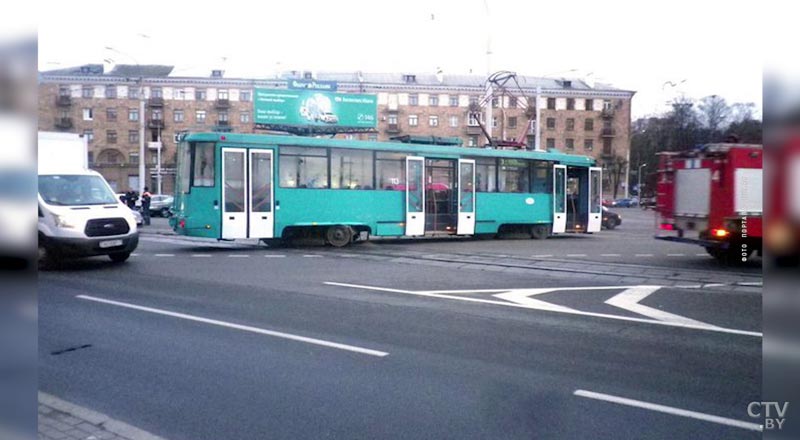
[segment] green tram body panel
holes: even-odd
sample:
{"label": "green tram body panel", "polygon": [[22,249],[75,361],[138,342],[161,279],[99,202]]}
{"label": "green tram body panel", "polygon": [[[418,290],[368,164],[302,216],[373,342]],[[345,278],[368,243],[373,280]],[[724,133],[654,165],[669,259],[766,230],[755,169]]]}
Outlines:
{"label": "green tram body panel", "polygon": [[[169,222],[177,234],[218,239],[222,237],[222,191],[220,182],[222,175],[222,148],[240,148],[273,151],[273,177],[274,201],[280,203],[274,207],[274,237],[281,237],[286,227],[303,226],[346,225],[368,227],[375,236],[401,236],[405,234],[405,190],[381,190],[281,188],[278,183],[280,172],[280,150],[281,146],[331,148],[392,152],[432,159],[470,159],[491,158],[536,160],[576,167],[587,168],[594,165],[594,160],[585,156],[571,155],[550,151],[523,151],[385,142],[311,138],[294,136],[217,133],[190,133],[181,142],[216,142],[214,172],[215,186],[204,187],[192,186],[188,194],[180,185],[181,176],[177,176],[174,208],[175,214]],[[496,234],[501,225],[518,224],[545,224],[553,222],[553,195],[549,193],[522,193],[476,192],[475,234]],[[184,222],[183,227],[177,226],[180,219]]]}

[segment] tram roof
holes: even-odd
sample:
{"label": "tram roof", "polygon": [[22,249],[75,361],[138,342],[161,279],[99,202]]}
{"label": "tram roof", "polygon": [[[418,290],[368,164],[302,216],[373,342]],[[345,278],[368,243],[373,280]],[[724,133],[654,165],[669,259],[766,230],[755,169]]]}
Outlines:
{"label": "tram roof", "polygon": [[216,142],[247,143],[255,145],[314,147],[322,147],[356,149],[398,152],[422,155],[428,157],[455,158],[460,157],[495,157],[504,158],[553,161],[568,165],[588,167],[595,165],[595,160],[587,156],[567,154],[555,151],[509,150],[503,150],[491,148],[478,148],[438,145],[352,140],[263,134],[217,133],[188,133],[183,140],[201,142]]}

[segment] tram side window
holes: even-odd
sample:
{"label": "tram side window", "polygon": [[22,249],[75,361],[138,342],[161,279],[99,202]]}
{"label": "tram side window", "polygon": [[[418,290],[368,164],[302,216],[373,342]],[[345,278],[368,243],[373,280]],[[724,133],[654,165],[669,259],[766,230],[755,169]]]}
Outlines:
{"label": "tram side window", "polygon": [[405,164],[406,156],[400,153],[376,152],[376,167],[377,188],[384,190],[405,190]]}
{"label": "tram side window", "polygon": [[193,143],[193,163],[194,165],[192,186],[199,187],[213,187],[215,183],[214,181],[215,163],[214,157],[215,143]]}
{"label": "tram side window", "polygon": [[503,192],[518,193],[529,192],[530,185],[528,161],[515,159],[500,159],[499,176],[499,191]]}
{"label": "tram side window", "polygon": [[282,147],[280,150],[280,186],[286,188],[329,188],[328,175],[328,164],[327,149],[319,148],[289,147]]}
{"label": "tram side window", "polygon": [[534,161],[532,164],[532,192],[537,193],[550,193],[552,190],[552,173],[551,175],[552,166],[550,163],[542,161]]}
{"label": "tram side window", "polygon": [[497,192],[497,164],[496,159],[480,159],[476,159],[476,192]]}
{"label": "tram side window", "polygon": [[373,153],[370,151],[343,149],[331,149],[331,188],[338,189],[373,189]]}
{"label": "tram side window", "polygon": [[190,189],[190,184],[191,156],[189,146],[186,142],[179,144],[177,160],[178,164],[178,170],[179,180],[178,178],[179,191],[185,194],[189,193]]}

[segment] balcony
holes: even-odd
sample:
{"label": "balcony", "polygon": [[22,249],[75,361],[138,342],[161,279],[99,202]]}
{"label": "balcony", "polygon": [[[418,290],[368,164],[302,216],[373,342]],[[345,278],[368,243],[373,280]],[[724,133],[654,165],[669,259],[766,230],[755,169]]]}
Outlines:
{"label": "balcony", "polygon": [[389,134],[395,134],[400,133],[401,130],[399,124],[388,124],[386,129],[386,133]]}
{"label": "balcony", "polygon": [[616,136],[616,132],[615,129],[611,128],[603,128],[601,131],[601,136],[604,137],[614,137]]}
{"label": "balcony", "polygon": [[468,135],[479,135],[483,133],[483,132],[480,127],[481,126],[472,126],[468,125],[466,128],[466,131]]}
{"label": "balcony", "polygon": [[165,124],[163,119],[151,119],[149,120],[148,121],[148,128],[155,129],[161,129],[163,130],[165,128]]}
{"label": "balcony", "polygon": [[163,97],[150,97],[148,101],[148,106],[153,107],[163,107],[164,105],[164,101]]}
{"label": "balcony", "polygon": [[613,148],[603,147],[601,153],[601,157],[606,158],[613,158],[614,156],[614,152]]}
{"label": "balcony", "polygon": [[215,103],[215,108],[220,109],[226,109],[230,108],[230,100],[228,99],[217,99]]}
{"label": "balcony", "polygon": [[67,107],[72,105],[71,98],[71,96],[67,95],[61,95],[56,97],[56,105],[60,107]]}
{"label": "balcony", "polygon": [[229,121],[217,121],[217,124],[213,127],[212,131],[217,132],[232,132],[233,130],[231,126],[230,125]]}
{"label": "balcony", "polygon": [[615,110],[612,108],[606,108],[601,111],[601,117],[603,118],[610,119],[614,117],[615,115]]}
{"label": "balcony", "polygon": [[70,129],[73,127],[73,123],[71,118],[56,118],[55,123],[55,127],[61,129]]}

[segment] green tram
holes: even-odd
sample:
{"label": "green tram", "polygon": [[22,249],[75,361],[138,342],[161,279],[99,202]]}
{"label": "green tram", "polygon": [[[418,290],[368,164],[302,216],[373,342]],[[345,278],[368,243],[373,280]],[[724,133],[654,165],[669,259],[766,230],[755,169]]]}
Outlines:
{"label": "green tram", "polygon": [[511,150],[414,143],[361,141],[274,135],[217,133],[189,133],[179,142],[174,215],[169,222],[176,234],[219,239],[284,239],[312,232],[321,233],[329,244],[339,247],[372,236],[413,237],[445,234],[464,236],[510,232],[526,232],[536,239],[567,232],[598,232],[601,227],[601,171],[589,157],[546,151]]}

